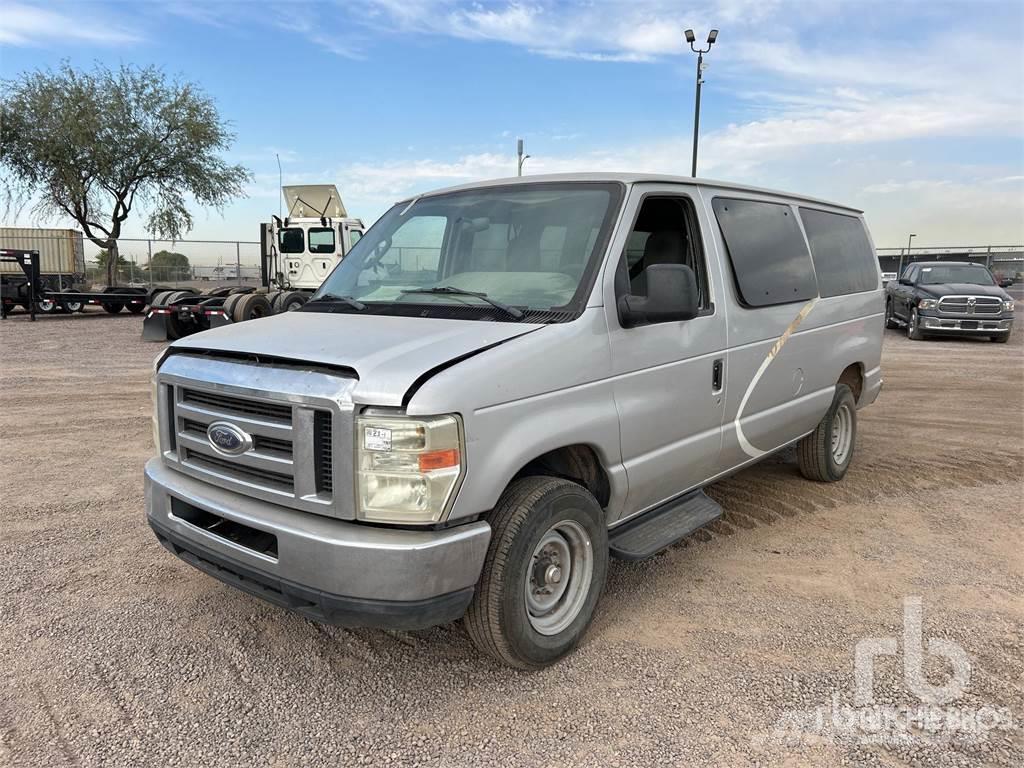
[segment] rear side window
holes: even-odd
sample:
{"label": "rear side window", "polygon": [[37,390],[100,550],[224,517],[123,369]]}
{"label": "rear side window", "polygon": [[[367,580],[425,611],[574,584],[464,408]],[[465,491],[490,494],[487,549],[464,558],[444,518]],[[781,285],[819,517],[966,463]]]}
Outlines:
{"label": "rear side window", "polygon": [[801,229],[791,208],[785,204],[723,198],[716,198],[711,202],[727,248],[741,301],[749,307],[760,307],[807,300],[818,295],[812,263]]}
{"label": "rear side window", "polygon": [[800,216],[806,232],[817,277],[820,296],[827,297],[873,290],[878,287],[877,261],[873,253],[862,222],[856,217],[807,208],[800,208]]}
{"label": "rear side window", "polygon": [[308,232],[309,252],[319,254],[325,254],[334,253],[335,249],[335,233],[333,228],[310,227]]}

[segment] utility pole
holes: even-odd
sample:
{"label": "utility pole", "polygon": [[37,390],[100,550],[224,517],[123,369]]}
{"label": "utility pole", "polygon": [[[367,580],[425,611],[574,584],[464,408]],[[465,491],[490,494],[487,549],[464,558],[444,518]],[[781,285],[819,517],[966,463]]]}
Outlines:
{"label": "utility pole", "polygon": [[712,28],[707,39],[707,48],[699,49],[694,46],[695,36],[692,29],[687,29],[684,34],[687,41],[690,45],[692,51],[698,54],[696,77],[695,106],[693,140],[691,177],[697,177],[697,165],[701,92],[703,82],[702,73],[704,68],[703,59],[703,54],[709,52],[717,38],[718,30]]}
{"label": "utility pole", "polygon": [[522,172],[524,161],[532,156],[524,153],[524,140],[521,138],[517,138],[517,176],[522,176]]}

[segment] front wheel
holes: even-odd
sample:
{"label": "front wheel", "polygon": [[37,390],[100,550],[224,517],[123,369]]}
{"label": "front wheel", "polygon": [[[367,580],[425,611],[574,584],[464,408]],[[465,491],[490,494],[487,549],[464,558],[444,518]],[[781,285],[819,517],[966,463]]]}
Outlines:
{"label": "front wheel", "polygon": [[574,482],[553,477],[527,477],[511,482],[489,517],[493,532],[479,584],[463,622],[477,648],[506,664],[526,670],[550,665],[573,650],[589,624],[605,583],[609,555],[606,525],[601,507],[588,491]]}
{"label": "front wheel", "polygon": [[857,425],[856,404],[852,391],[847,384],[838,383],[832,404],[813,432],[798,443],[797,450],[799,469],[806,479],[823,482],[834,482],[843,478],[851,462],[855,445]]}
{"label": "front wheel", "polygon": [[907,327],[907,335],[909,340],[921,340],[925,337],[922,331],[921,332],[919,314],[916,307],[911,309]]}

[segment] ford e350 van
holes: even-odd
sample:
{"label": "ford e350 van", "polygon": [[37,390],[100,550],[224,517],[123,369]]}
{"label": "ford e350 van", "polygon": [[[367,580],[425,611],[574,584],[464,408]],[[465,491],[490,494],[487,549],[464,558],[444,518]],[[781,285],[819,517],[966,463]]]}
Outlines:
{"label": "ford e350 van", "polygon": [[172,344],[158,360],[154,375],[154,430],[158,453],[145,467],[148,522],[167,549],[213,577],[318,621],[350,626],[420,628],[462,619],[476,646],[503,662],[527,669],[552,663],[573,649],[595,612],[611,557],[647,559],[722,514],[702,490],[707,484],[795,443],[802,475],[816,482],[839,481],[854,458],[858,410],[874,402],[882,385],[880,366],[884,305],[874,248],[860,211],[817,199],[696,179],[632,174],[576,174],[493,181],[443,190],[399,202],[374,224],[300,311],[207,331]]}

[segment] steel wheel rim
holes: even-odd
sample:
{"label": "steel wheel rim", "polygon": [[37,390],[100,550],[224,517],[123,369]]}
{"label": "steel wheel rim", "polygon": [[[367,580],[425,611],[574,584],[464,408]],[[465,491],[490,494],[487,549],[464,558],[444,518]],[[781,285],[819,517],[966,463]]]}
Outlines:
{"label": "steel wheel rim", "polygon": [[844,403],[839,406],[833,417],[831,435],[831,451],[834,462],[838,465],[843,465],[848,458],[852,442],[853,426],[853,416],[848,405]]}
{"label": "steel wheel rim", "polygon": [[551,526],[538,543],[526,567],[524,582],[527,616],[532,628],[540,634],[550,636],[564,631],[580,613],[589,593],[594,564],[594,555],[590,538],[583,526],[573,520],[563,520]]}

